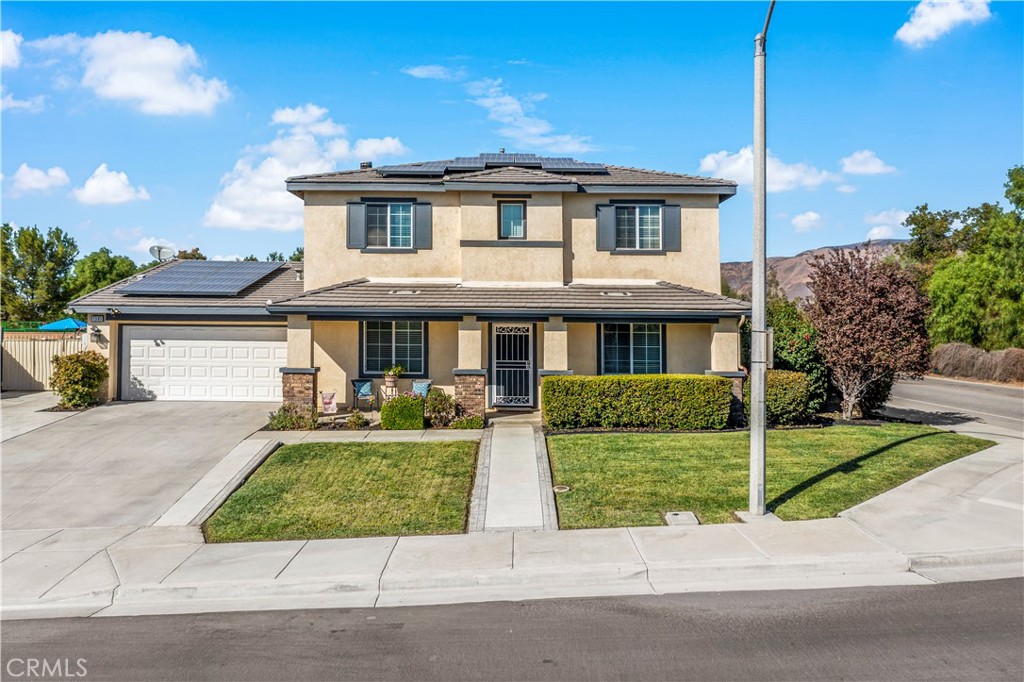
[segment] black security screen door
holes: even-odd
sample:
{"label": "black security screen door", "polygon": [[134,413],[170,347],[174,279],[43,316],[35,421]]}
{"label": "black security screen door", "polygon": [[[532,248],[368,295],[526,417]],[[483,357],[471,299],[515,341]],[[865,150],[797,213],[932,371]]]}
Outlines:
{"label": "black security screen door", "polygon": [[519,325],[499,324],[493,326],[493,406],[498,407],[533,407],[534,383],[532,379],[533,360],[532,325]]}

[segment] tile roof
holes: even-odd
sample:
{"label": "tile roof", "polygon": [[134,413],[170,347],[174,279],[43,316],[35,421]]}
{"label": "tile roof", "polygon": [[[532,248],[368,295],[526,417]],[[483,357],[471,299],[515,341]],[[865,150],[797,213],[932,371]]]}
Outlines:
{"label": "tile roof", "polygon": [[[303,292],[303,282],[298,280],[296,271],[302,269],[302,262],[284,262],[280,268],[247,287],[234,296],[169,296],[125,295],[120,293],[121,289],[135,280],[135,276],[122,280],[72,301],[68,307],[80,312],[90,312],[96,309],[117,308],[126,312],[133,308],[194,308],[200,313],[203,309],[220,308],[238,308],[251,309],[253,314],[264,313],[268,300],[295,296]],[[204,261],[184,261],[174,260],[155,266],[145,272],[151,274],[170,269],[182,263],[195,263]]]}
{"label": "tile roof", "polygon": [[385,314],[392,311],[412,311],[424,313],[443,311],[450,314],[483,314],[522,313],[553,314],[564,313],[577,315],[614,313],[626,316],[661,315],[718,317],[737,317],[750,312],[750,303],[671,283],[614,285],[572,284],[562,286],[530,287],[465,286],[457,283],[429,281],[397,283],[358,279],[286,298],[275,299],[268,307],[271,312],[350,313]]}
{"label": "tile roof", "polygon": [[[348,184],[367,185],[440,185],[453,182],[495,182],[533,184],[575,183],[585,192],[587,187],[615,185],[628,186],[644,186],[703,187],[733,193],[737,185],[734,181],[716,178],[612,165],[606,165],[602,172],[594,172],[546,170],[516,165],[507,165],[467,171],[445,170],[444,161],[422,163],[435,166],[438,170],[431,174],[402,174],[393,170],[383,172],[379,169],[360,169],[290,177],[286,181],[293,191],[305,190],[290,185],[344,185]],[[403,164],[410,167],[416,164]]]}

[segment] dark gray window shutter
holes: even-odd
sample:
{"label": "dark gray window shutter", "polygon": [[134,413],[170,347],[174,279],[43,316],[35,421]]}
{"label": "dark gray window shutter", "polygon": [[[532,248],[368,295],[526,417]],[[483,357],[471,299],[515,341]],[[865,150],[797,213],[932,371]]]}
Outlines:
{"label": "dark gray window shutter", "polygon": [[597,205],[597,226],[596,247],[598,251],[613,251],[615,247],[615,207],[612,205]]}
{"label": "dark gray window shutter", "polygon": [[366,248],[366,205],[363,203],[347,203],[347,247],[351,249],[361,249]]}
{"label": "dark gray window shutter", "polygon": [[682,250],[681,245],[681,208],[677,205],[665,205],[662,209],[662,247],[665,252],[678,252]]}
{"label": "dark gray window shutter", "polygon": [[432,249],[432,207],[430,203],[416,203],[414,206],[414,235],[413,246],[417,249]]}

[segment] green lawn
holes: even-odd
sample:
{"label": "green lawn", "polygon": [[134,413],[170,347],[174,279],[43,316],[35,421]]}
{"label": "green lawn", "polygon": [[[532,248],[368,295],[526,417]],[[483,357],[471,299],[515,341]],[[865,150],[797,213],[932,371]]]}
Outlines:
{"label": "green lawn", "polygon": [[203,525],[208,542],[224,542],[461,533],[465,528],[476,462],[477,442],[460,441],[419,443],[307,443],[280,447]]}
{"label": "green lawn", "polygon": [[[560,528],[581,528],[661,525],[666,511],[694,511],[703,523],[733,522],[732,511],[748,507],[749,432],[686,434],[583,434],[548,437],[554,484],[570,486],[572,491],[556,494]],[[879,426],[839,426],[817,429],[769,431],[768,439],[766,499],[769,509],[785,520],[832,517],[839,512],[943,464],[988,447],[993,443],[922,426],[896,423]]]}

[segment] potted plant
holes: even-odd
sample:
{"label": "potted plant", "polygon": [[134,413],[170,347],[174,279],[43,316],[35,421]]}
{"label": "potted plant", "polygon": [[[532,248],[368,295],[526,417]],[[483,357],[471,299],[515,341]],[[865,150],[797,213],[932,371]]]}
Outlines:
{"label": "potted plant", "polygon": [[397,385],[397,379],[405,372],[404,367],[398,364],[396,364],[386,369],[384,373],[384,378],[385,386],[389,388],[395,388]]}

